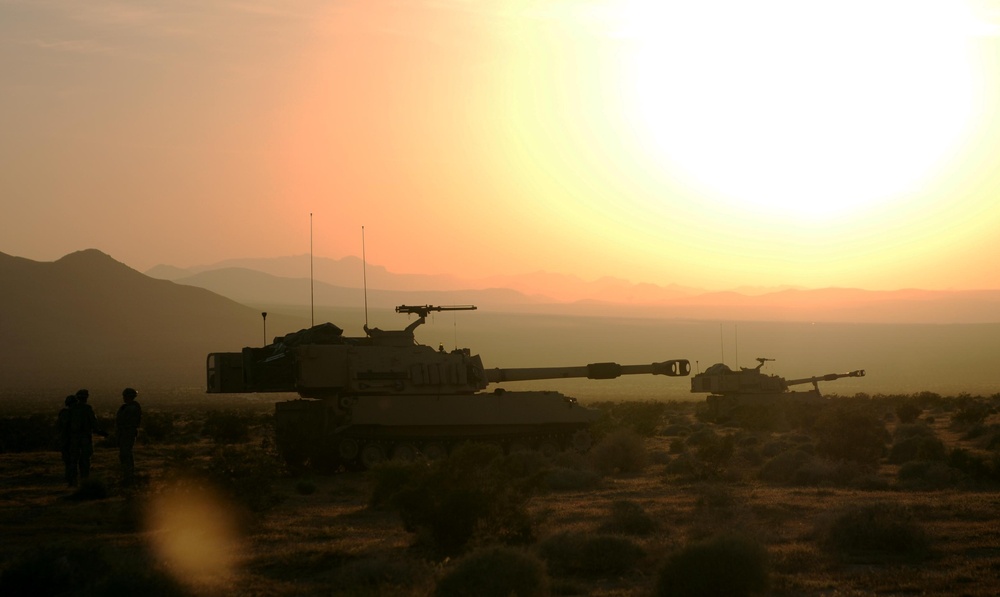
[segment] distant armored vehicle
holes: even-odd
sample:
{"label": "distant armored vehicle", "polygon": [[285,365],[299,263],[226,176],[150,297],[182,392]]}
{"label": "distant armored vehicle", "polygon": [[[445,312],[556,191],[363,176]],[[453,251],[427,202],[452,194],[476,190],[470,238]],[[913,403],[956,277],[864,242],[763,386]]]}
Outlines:
{"label": "distant armored vehicle", "polygon": [[[765,363],[775,359],[757,358],[759,364],[753,368],[741,367],[739,371],[734,371],[724,364],[718,363],[691,377],[691,393],[710,393],[706,400],[710,416],[717,421],[725,421],[740,413],[744,408],[752,408],[795,400],[821,399],[818,382],[823,381],[831,381],[846,377],[864,377],[865,370],[857,370],[845,373],[834,373],[812,377],[788,380],[782,377],[762,373],[761,369]],[[813,383],[813,390],[791,391],[790,386]]]}
{"label": "distant armored vehicle", "polygon": [[339,328],[329,322],[287,335],[262,348],[244,348],[242,352],[210,353],[207,359],[208,393],[295,392],[304,398],[276,403],[275,421],[277,446],[290,466],[297,467],[307,462],[322,470],[369,467],[387,458],[407,460],[422,454],[429,458],[441,458],[458,442],[471,440],[493,442],[510,451],[529,449],[551,452],[570,446],[583,451],[590,447],[589,424],[601,416],[600,411],[579,405],[575,399],[553,391],[482,391],[491,383],[568,378],[610,379],[633,374],[689,375],[690,362],[680,359],[645,365],[622,366],[616,363],[598,363],[574,367],[486,369],[480,357],[466,348],[447,351],[416,343],[413,332],[432,311],[475,310],[474,306],[400,306],[395,312],[419,316],[403,330],[386,331],[365,326],[365,337],[345,337]]}

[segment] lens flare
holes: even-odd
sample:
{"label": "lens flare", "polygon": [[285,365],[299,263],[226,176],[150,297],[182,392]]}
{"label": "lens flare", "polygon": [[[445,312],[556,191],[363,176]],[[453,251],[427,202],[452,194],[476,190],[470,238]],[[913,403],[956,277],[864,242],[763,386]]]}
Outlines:
{"label": "lens flare", "polygon": [[233,510],[230,505],[213,491],[190,483],[179,482],[152,499],[148,512],[147,523],[152,545],[155,552],[178,581],[189,586],[220,586],[230,582],[234,573],[235,557],[239,544],[236,522],[232,514]]}

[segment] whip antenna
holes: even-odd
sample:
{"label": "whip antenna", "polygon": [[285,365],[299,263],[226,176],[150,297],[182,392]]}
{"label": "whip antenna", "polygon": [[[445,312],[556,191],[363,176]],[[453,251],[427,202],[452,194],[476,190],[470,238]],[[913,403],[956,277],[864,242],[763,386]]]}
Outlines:
{"label": "whip antenna", "polygon": [[365,327],[367,330],[368,322],[368,313],[367,292],[366,269],[365,239],[364,226],[362,226],[362,247],[363,269],[363,284],[364,300],[365,322]]}
{"label": "whip antenna", "polygon": [[311,326],[315,326],[314,317],[314,287],[313,264],[313,215],[310,211],[310,291],[311,313]]}
{"label": "whip antenna", "polygon": [[723,337],[724,331],[723,324],[724,323],[720,322],[720,344],[721,362],[725,364],[724,351],[724,335]]}

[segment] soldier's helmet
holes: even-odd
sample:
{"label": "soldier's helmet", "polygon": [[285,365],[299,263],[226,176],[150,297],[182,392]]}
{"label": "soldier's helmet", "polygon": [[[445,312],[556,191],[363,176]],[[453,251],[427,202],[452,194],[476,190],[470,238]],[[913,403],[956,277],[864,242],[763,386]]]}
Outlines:
{"label": "soldier's helmet", "polygon": [[122,394],[123,398],[133,398],[137,397],[137,391],[130,387],[123,389]]}
{"label": "soldier's helmet", "polygon": [[79,400],[85,402],[89,397],[89,391],[86,389],[81,389],[76,392],[75,396]]}

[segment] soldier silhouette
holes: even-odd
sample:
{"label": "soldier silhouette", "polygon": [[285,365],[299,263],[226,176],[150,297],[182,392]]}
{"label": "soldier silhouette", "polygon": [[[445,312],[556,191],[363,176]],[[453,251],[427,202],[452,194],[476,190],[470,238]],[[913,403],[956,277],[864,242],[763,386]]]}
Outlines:
{"label": "soldier silhouette", "polygon": [[79,478],[84,481],[89,477],[91,468],[91,458],[93,454],[93,442],[92,435],[96,433],[104,438],[108,435],[99,422],[93,409],[87,402],[89,398],[89,390],[81,389],[76,394],[77,404],[71,412],[71,426],[75,425],[77,431],[75,435],[78,449]]}
{"label": "soldier silhouette", "polygon": [[117,411],[115,421],[117,438],[119,449],[119,458],[122,470],[122,479],[124,484],[130,484],[134,482],[134,461],[133,450],[141,420],[141,407],[136,400],[137,392],[134,388],[128,387],[123,390],[122,395],[123,403]]}
{"label": "soldier silhouette", "polygon": [[65,468],[65,479],[68,486],[75,486],[77,482],[79,453],[78,452],[78,443],[72,432],[74,409],[77,405],[76,395],[68,395],[64,401],[64,407],[60,410],[57,420],[58,442]]}

